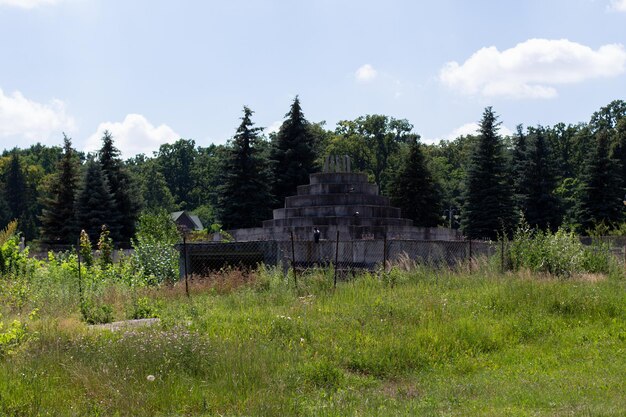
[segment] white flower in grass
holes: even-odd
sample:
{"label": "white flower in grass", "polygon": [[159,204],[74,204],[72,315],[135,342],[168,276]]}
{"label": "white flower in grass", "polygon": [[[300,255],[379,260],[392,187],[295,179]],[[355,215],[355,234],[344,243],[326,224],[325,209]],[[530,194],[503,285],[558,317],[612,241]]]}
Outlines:
{"label": "white flower in grass", "polygon": [[153,375],[148,375],[147,378],[147,380],[151,382],[155,381],[155,376]]}

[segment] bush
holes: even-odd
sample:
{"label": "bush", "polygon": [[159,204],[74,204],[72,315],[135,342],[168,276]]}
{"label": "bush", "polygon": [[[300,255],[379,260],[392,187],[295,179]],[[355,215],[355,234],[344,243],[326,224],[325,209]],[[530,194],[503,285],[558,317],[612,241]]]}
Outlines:
{"label": "bush", "polygon": [[[14,348],[18,346],[25,338],[26,334],[26,326],[19,321],[15,319],[8,327],[5,331],[4,324],[1,320],[0,323],[0,358],[6,354],[12,353]],[[2,318],[2,315],[0,315],[0,321]]]}
{"label": "bush", "polygon": [[140,216],[136,237],[132,242],[134,250],[133,260],[139,273],[143,275],[147,284],[154,285],[167,281],[178,280],[178,251],[173,247],[180,239],[174,222],[166,211],[156,213],[147,213]]}
{"label": "bush", "polygon": [[91,299],[87,299],[82,302],[81,311],[83,319],[86,323],[91,324],[100,324],[109,323],[113,321],[113,309],[111,305],[105,304],[98,304]]}
{"label": "bush", "polygon": [[526,226],[521,226],[516,232],[513,240],[509,244],[509,252],[511,265],[514,270],[525,268],[534,272],[547,273],[560,276],[569,276],[576,273],[609,273],[615,260],[612,259],[609,249],[606,245],[596,244],[589,247],[584,246],[573,232],[560,229],[553,233],[548,231],[533,230]]}

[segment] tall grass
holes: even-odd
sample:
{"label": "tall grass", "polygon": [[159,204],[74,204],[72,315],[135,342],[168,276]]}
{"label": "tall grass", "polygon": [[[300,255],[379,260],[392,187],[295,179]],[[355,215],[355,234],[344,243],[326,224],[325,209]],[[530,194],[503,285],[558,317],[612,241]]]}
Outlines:
{"label": "tall grass", "polygon": [[[62,305],[75,301],[69,278],[56,269],[46,290],[29,300],[25,310],[39,309],[38,318],[24,319],[28,335],[0,360],[0,415],[277,415],[619,415],[626,407],[623,371],[626,367],[626,290],[622,277],[602,275],[590,281],[586,275],[573,275],[568,279],[526,272],[499,274],[496,269],[436,270],[418,266],[406,272],[394,267],[387,273],[360,275],[333,288],[331,272],[320,270],[299,277],[298,284],[278,271],[265,268],[250,271],[230,270],[191,282],[190,300],[179,285],[133,289],[113,281],[103,287],[103,296],[119,318],[125,316],[129,303],[140,298],[152,304],[162,322],[155,327],[114,331],[90,329],[80,320],[79,310]],[[15,310],[5,308],[6,317],[17,314]]]}

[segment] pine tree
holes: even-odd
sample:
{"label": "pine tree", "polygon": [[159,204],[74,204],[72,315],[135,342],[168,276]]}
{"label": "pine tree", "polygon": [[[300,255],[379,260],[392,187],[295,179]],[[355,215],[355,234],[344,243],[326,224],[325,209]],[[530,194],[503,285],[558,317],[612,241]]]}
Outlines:
{"label": "pine tree", "polygon": [[441,195],[439,189],[426,165],[424,154],[416,137],[410,147],[408,155],[394,180],[391,189],[391,205],[401,208],[402,216],[413,220],[415,226],[424,227],[436,227],[440,220],[441,206]]}
{"label": "pine tree", "polygon": [[514,137],[514,147],[512,155],[512,171],[513,175],[511,177],[514,189],[514,199],[518,210],[524,211],[525,201],[529,193],[530,184],[528,182],[528,177],[529,161],[527,137],[523,131],[523,127],[521,124],[517,126],[517,131]]}
{"label": "pine tree", "polygon": [[623,193],[622,183],[619,173],[619,163],[609,157],[609,132],[604,129],[598,131],[595,136],[595,147],[591,152],[586,162],[584,174],[582,179],[583,185],[583,192],[577,208],[578,220],[582,232],[591,229],[601,222],[609,223],[622,221]]}
{"label": "pine tree", "polygon": [[219,218],[225,228],[241,228],[259,226],[262,220],[268,219],[271,215],[272,198],[271,197],[267,164],[259,154],[259,132],[263,129],[253,126],[251,119],[252,112],[248,107],[244,107],[244,115],[230,147],[228,157],[224,163],[222,183],[218,189],[218,200]]}
{"label": "pine tree", "polygon": [[470,238],[485,238],[496,239],[499,232],[504,231],[510,233],[516,222],[512,188],[509,182],[508,172],[501,139],[498,134],[498,127],[497,116],[491,107],[486,107],[480,125],[480,136],[471,158],[467,174],[466,191],[462,214],[462,228],[466,236]]}
{"label": "pine tree", "polygon": [[283,124],[275,138],[270,154],[273,172],[274,184],[272,192],[278,204],[282,204],[286,196],[295,195],[298,185],[307,184],[311,173],[316,171],[315,156],[315,136],[311,130],[309,123],[305,118],[301,108],[298,96],[296,96]]}
{"label": "pine tree", "polygon": [[103,172],[109,185],[114,201],[113,211],[109,220],[109,227],[111,231],[111,235],[114,240],[129,242],[135,231],[135,225],[139,215],[140,205],[137,188],[124,166],[119,156],[120,152],[113,144],[113,138],[110,132],[105,131],[102,140],[103,144],[99,152],[99,161]]}
{"label": "pine tree", "polygon": [[36,207],[34,199],[34,191],[33,187],[27,180],[17,149],[14,149],[11,153],[11,157],[5,173],[4,184],[4,199],[6,203],[10,220],[17,219],[19,229],[27,240],[34,239],[37,235],[37,229],[34,212]]}
{"label": "pine tree", "polygon": [[526,193],[522,202],[522,210],[528,225],[544,230],[550,228],[554,230],[559,227],[561,215],[559,200],[555,195],[555,191],[557,183],[555,170],[553,169],[554,163],[549,145],[546,139],[544,129],[540,127],[531,132],[532,141],[528,151],[527,167],[525,171],[516,173],[516,176],[523,177],[522,182],[527,185]]}
{"label": "pine tree", "polygon": [[115,215],[114,210],[114,201],[112,193],[110,192],[107,180],[103,173],[99,163],[92,159],[86,163],[84,175],[81,188],[78,193],[76,201],[76,218],[77,226],[85,231],[92,239],[96,239],[100,234],[102,225],[107,225],[110,231],[113,226],[119,227],[118,223],[112,223],[111,220]]}
{"label": "pine tree", "polygon": [[50,188],[50,196],[43,200],[43,210],[40,218],[42,223],[42,235],[43,239],[49,242],[62,243],[71,243],[75,242],[78,236],[78,229],[75,223],[75,196],[78,180],[78,167],[74,152],[71,146],[71,139],[64,135],[64,151],[62,159],[58,162],[57,173],[52,180]]}

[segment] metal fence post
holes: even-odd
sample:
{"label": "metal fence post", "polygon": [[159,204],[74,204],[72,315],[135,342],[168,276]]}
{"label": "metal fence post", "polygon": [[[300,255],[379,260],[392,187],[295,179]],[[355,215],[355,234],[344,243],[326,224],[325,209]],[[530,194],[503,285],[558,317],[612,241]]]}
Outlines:
{"label": "metal fence post", "polygon": [[188,298],[190,297],[188,279],[188,254],[187,249],[186,234],[183,234],[183,252],[184,260],[185,282],[185,287],[186,295]]}
{"label": "metal fence post", "polygon": [[297,287],[297,276],[296,267],[295,254],[295,250],[294,237],[293,230],[291,230],[290,233],[291,239],[292,259],[292,267],[294,275],[294,283]]}
{"label": "metal fence post", "polygon": [[339,248],[338,250],[339,244],[339,230],[337,230],[336,235],[336,248],[335,259],[334,278],[334,288],[336,288],[337,282],[338,258],[338,254]]}
{"label": "metal fence post", "polygon": [[384,244],[383,251],[383,272],[386,273],[387,271],[388,250],[387,243],[387,235],[385,232],[383,243]]}
{"label": "metal fence post", "polygon": [[505,249],[504,239],[502,239],[501,242],[501,273],[504,274],[505,270],[505,262],[504,247]]}
{"label": "metal fence post", "polygon": [[84,298],[82,286],[81,265],[80,242],[80,238],[78,239],[77,252],[78,274],[79,299],[80,305],[81,313],[84,313]]}
{"label": "metal fence post", "polygon": [[472,248],[472,239],[470,238],[468,242],[468,249],[469,267],[469,271],[471,274],[472,270],[472,261],[473,255]]}

